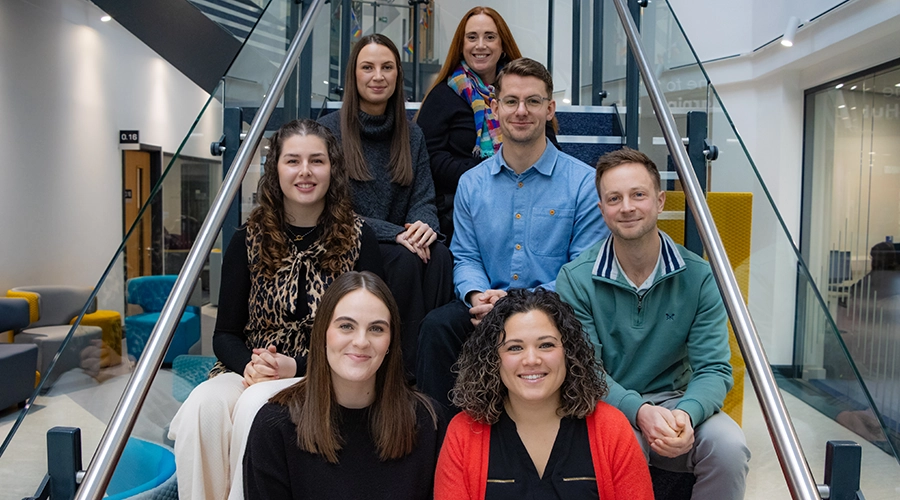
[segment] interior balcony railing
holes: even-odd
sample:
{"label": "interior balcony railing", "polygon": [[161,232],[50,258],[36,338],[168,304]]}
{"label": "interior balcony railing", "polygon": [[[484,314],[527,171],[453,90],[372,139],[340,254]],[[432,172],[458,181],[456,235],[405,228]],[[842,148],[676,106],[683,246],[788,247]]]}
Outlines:
{"label": "interior balcony railing", "polygon": [[[7,437],[0,452],[0,469],[24,485],[26,497],[39,485],[46,464],[44,456],[26,452],[54,426],[79,426],[86,455],[93,456],[80,481],[79,498],[99,498],[111,490],[118,460],[133,438],[166,446],[166,428],[191,387],[206,374],[191,364],[170,363],[197,335],[200,354],[212,355],[209,340],[214,322],[217,272],[221,256],[216,234],[233,230],[250,210],[265,151],[264,132],[295,116],[314,116],[327,100],[338,100],[344,61],[357,32],[395,30],[394,42],[412,48],[403,55],[415,78],[405,82],[412,92],[426,92],[428,68],[438,64],[444,48],[436,28],[423,33],[426,25],[437,26],[440,15],[460,16],[476,2],[455,2],[441,9],[422,4],[400,8],[377,2],[271,1],[260,20],[284,27],[285,61],[278,67],[253,47],[254,31],[174,156],[147,178],[135,192],[137,212],[127,226],[126,236],[95,289],[92,301],[124,318],[126,334],[117,351],[106,339],[79,350],[82,366],[56,375],[53,386],[39,387]],[[728,307],[737,340],[733,347],[736,384],[731,408],[740,420],[745,366],[753,384],[785,476],[787,488],[795,498],[819,497],[811,470],[822,470],[823,454],[805,455],[802,450],[821,450],[824,445],[794,431],[780,392],[787,391],[835,418],[871,418],[873,442],[893,454],[893,434],[871,398],[762,179],[667,2],[655,2],[643,8],[623,0],[581,0],[566,13],[553,3],[532,2],[532,9],[546,8],[551,38],[526,56],[553,61],[557,100],[573,104],[590,102],[595,107],[569,108],[575,118],[560,121],[562,137],[569,135],[572,147],[598,142],[583,133],[599,111],[614,118],[611,134],[649,154],[657,164],[670,166],[665,176],[669,198],[661,227],[710,259]],[[137,285],[144,275],[175,275],[151,332],[139,334],[140,311]],[[201,198],[184,174],[203,162],[213,202],[192,209]],[[787,338],[788,361],[766,359],[763,348],[782,351]],[[565,64],[568,42],[561,33],[568,34],[580,53]],[[595,161],[599,151],[583,149],[585,161]],[[864,455],[862,485],[884,479],[867,477]],[[328,22],[316,21],[316,14],[328,11]],[[604,99],[617,107],[600,107]],[[77,349],[73,341],[62,349]],[[780,367],[773,379],[772,364]],[[221,162],[210,154],[224,154]]]}

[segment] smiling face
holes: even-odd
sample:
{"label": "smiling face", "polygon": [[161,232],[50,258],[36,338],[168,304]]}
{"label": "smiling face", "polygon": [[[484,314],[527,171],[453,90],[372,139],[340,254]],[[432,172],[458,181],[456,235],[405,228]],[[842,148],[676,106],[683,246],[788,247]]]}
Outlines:
{"label": "smiling face", "polygon": [[388,47],[375,43],[370,43],[361,49],[358,55],[355,70],[360,109],[364,112],[371,115],[379,115],[384,114],[388,101],[395,91],[398,72],[397,63],[392,52]]}
{"label": "smiling face", "polygon": [[462,52],[462,56],[469,67],[488,85],[493,84],[497,71],[497,64],[503,52],[502,44],[496,24],[491,17],[485,14],[478,14],[469,18],[466,23]]}
{"label": "smiling face", "polygon": [[559,405],[560,389],[566,377],[565,353],[560,333],[549,317],[543,311],[533,310],[515,314],[509,317],[504,326],[505,339],[499,348],[501,380],[508,390],[509,405],[513,405],[541,403]]}
{"label": "smiling face", "polygon": [[[491,102],[492,109],[499,120],[504,142],[512,142],[527,146],[539,142],[544,143],[546,123],[552,119],[555,111],[555,103],[547,94],[546,84],[536,77],[507,74],[502,77],[502,87],[499,94]],[[531,97],[546,98],[536,109],[530,109],[525,102]],[[509,109],[500,102],[513,98],[517,99],[520,103],[515,109]]]}
{"label": "smiling face", "polygon": [[624,163],[603,172],[599,183],[600,207],[605,223],[615,237],[623,240],[638,242],[656,237],[657,218],[664,208],[665,192],[660,191],[649,171],[644,165],[637,163]]}
{"label": "smiling face", "polygon": [[326,332],[326,353],[335,393],[339,401],[346,399],[349,395],[369,394],[374,402],[376,375],[389,348],[391,338],[390,313],[386,305],[372,293],[364,289],[359,289],[345,295],[337,304]]}
{"label": "smiling face", "polygon": [[326,144],[322,139],[314,135],[293,135],[283,140],[277,167],[280,187],[283,193],[284,209],[288,222],[295,225],[308,226],[315,225],[325,206],[325,196],[330,185],[331,165]]}

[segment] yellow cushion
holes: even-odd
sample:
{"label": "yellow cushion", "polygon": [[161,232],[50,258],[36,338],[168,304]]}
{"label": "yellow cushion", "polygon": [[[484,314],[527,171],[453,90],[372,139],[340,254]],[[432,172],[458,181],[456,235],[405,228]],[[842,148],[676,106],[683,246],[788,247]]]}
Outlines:
{"label": "yellow cushion", "polygon": [[12,298],[22,298],[28,301],[29,307],[30,323],[36,323],[40,318],[40,295],[33,292],[29,292],[8,290],[6,296]]}
{"label": "yellow cushion", "polygon": [[[102,353],[109,356],[109,361],[104,361],[103,354],[101,357],[101,367],[109,366],[118,364],[122,349],[122,320],[119,312],[111,310],[99,310],[93,313],[85,314],[80,325],[89,326],[97,326],[101,328],[102,332],[102,338],[104,346],[109,352]],[[71,319],[70,324],[73,324],[78,317]]]}

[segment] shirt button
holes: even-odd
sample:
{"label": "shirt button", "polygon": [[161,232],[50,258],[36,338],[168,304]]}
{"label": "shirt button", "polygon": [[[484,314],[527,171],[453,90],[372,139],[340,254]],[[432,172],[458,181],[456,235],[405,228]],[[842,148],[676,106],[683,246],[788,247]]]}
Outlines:
{"label": "shirt button", "polygon": [[521,219],[521,215],[522,214],[518,213],[515,215],[516,219]]}
{"label": "shirt button", "polygon": [[521,188],[525,185],[524,184],[523,182],[519,182],[518,185],[519,188]]}
{"label": "shirt button", "polygon": [[521,250],[521,248],[522,248],[520,244],[516,244],[515,247],[516,250]]}
{"label": "shirt button", "polygon": [[550,215],[555,215],[555,210],[551,209],[549,212]]}
{"label": "shirt button", "polygon": [[517,274],[514,274],[513,276],[513,280],[518,280],[519,278]]}

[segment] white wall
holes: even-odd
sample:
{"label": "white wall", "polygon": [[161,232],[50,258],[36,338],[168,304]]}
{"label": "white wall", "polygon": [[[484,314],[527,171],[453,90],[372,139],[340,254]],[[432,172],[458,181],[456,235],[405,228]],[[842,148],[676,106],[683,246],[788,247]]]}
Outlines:
{"label": "white wall", "polygon": [[[209,96],[118,24],[99,22],[103,12],[86,0],[3,0],[0,4],[0,146],[0,213],[3,221],[0,242],[0,291],[14,286],[44,284],[95,285],[122,239],[122,165],[116,138],[120,129],[140,129],[142,143],[159,146],[165,151],[175,151]],[[209,141],[218,137],[216,118],[219,114],[213,108],[186,148],[192,155],[205,156]]]}

